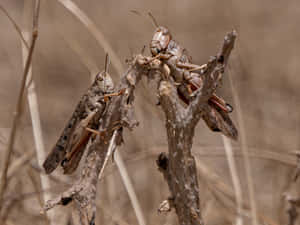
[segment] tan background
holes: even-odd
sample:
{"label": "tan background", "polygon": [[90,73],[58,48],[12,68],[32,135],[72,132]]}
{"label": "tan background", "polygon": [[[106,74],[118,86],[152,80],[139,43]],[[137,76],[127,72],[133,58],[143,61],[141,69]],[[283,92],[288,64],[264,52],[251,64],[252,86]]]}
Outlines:
{"label": "tan background", "polygon": [[[200,64],[205,63],[209,56],[216,54],[226,32],[234,28],[239,34],[236,47],[230,60],[231,69],[229,74],[233,80],[241,104],[249,149],[259,149],[278,152],[283,154],[299,149],[299,125],[300,95],[299,91],[300,79],[299,72],[300,32],[299,28],[300,10],[300,2],[295,0],[283,1],[260,0],[246,1],[220,1],[214,0],[192,1],[166,0],[162,1],[118,0],[73,0],[96,24],[103,33],[126,67],[125,60],[141,50],[144,44],[148,47],[154,29],[148,19],[132,14],[129,10],[151,11],[161,25],[167,26],[177,40],[189,50],[195,63]],[[76,41],[97,64],[98,68],[103,68],[105,53],[83,25],[60,4],[56,0],[48,1],[42,1],[39,35],[33,62],[34,66],[33,70],[39,101],[43,132],[47,151],[49,151],[82,94],[88,86],[90,81],[89,72],[78,56],[70,47],[71,40]],[[121,153],[125,159],[129,160],[127,164],[148,224],[177,224],[174,214],[167,215],[157,214],[157,208],[160,202],[169,196],[166,184],[156,168],[155,157],[160,151],[165,151],[166,143],[163,114],[155,104],[156,100],[153,86],[145,80],[137,90],[137,115],[141,125],[131,133],[126,132],[124,145]],[[12,119],[22,72],[21,43],[14,29],[5,16],[0,12],[0,104],[0,116],[1,137],[7,138]],[[284,219],[283,201],[282,194],[288,186],[294,168],[271,160],[253,159],[252,163],[256,197],[260,211],[281,225]],[[99,224],[113,224],[120,223],[137,224],[129,199],[116,169],[112,166],[110,175],[99,184],[99,202],[105,209],[105,213],[100,209],[97,215]],[[39,215],[39,207],[35,194],[17,202],[8,216],[16,224],[41,224],[45,222],[43,217]],[[229,223],[226,209],[210,193],[204,181],[200,179],[201,198],[207,224]],[[222,140],[219,134],[211,133],[201,120],[198,126],[193,148],[193,152],[216,150],[222,153]],[[16,151],[21,153],[34,149],[29,113],[26,105],[18,131],[19,137],[17,142]],[[25,168],[11,182],[8,195],[15,195],[33,192],[33,188]],[[207,156],[201,158],[211,168],[218,172],[226,183],[232,185],[225,156],[217,157]],[[0,0],[0,2],[20,25],[24,24],[23,15],[23,0]],[[228,78],[225,76],[220,93],[234,105]],[[242,158],[237,157],[245,198],[247,194]],[[118,81],[119,76],[112,66],[110,70],[114,80]],[[237,125],[236,111],[231,115]],[[3,156],[4,144],[0,144],[0,152]],[[115,222],[116,217],[121,221]]]}

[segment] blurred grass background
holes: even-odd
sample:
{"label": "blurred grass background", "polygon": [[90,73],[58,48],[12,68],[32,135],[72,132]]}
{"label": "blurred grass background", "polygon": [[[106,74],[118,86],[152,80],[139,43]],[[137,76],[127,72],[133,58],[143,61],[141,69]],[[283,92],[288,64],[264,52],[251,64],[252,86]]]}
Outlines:
{"label": "blurred grass background", "polygon": [[[126,67],[125,60],[140,52],[145,44],[148,48],[154,29],[147,19],[133,14],[129,10],[151,11],[160,25],[168,27],[171,31],[174,38],[187,48],[196,64],[204,64],[211,55],[216,54],[226,32],[236,28],[239,37],[230,61],[230,74],[241,102],[249,151],[256,149],[257,158],[251,158],[258,210],[280,224],[286,221],[282,194],[290,185],[293,167],[271,160],[259,159],[259,151],[271,151],[286,155],[299,148],[300,95],[299,91],[300,79],[297,73],[300,68],[299,60],[300,48],[299,43],[300,33],[298,22],[300,18],[300,3],[294,0],[282,1],[243,1],[232,0],[228,1],[207,0],[199,1],[159,0],[145,1],[134,0],[126,1],[117,0],[95,1],[73,0],[95,23],[105,36]],[[101,70],[104,66],[105,53],[85,27],[57,1],[42,1],[39,28],[39,35],[33,61],[33,74],[39,99],[42,127],[47,150],[51,149],[79,99],[90,83],[90,73],[79,57],[69,46],[74,40],[96,63]],[[156,104],[154,85],[144,80],[137,90],[136,112],[141,125],[132,132],[125,131],[125,144],[120,151],[125,160],[145,215],[147,224],[178,224],[174,211],[167,215],[157,213],[158,204],[169,196],[166,184],[156,168],[155,157],[162,151],[167,151],[163,114]],[[22,64],[21,43],[18,36],[4,14],[0,14],[0,73],[0,137],[0,155],[4,151],[22,74]],[[115,166],[111,165],[104,180],[99,185],[99,211],[97,220],[98,224],[137,224],[136,219],[127,195]],[[210,131],[201,121],[198,126],[193,149],[194,153],[208,152],[198,157],[220,175],[225,183],[232,185],[225,155],[208,155],[212,151],[224,152],[221,136]],[[231,224],[232,218],[227,208],[210,191],[205,181],[200,176],[201,204],[206,224]],[[15,202],[8,215],[9,220],[15,224],[46,224],[44,217],[39,214],[40,207],[35,194]],[[30,117],[26,105],[18,131],[18,137],[15,152],[23,154],[34,149]],[[36,191],[27,174],[28,165],[12,178],[6,197],[13,197]],[[24,2],[19,0],[1,0],[0,2],[20,26],[24,23],[22,15]],[[219,92],[229,102],[234,103],[226,71],[223,84]],[[236,157],[242,182],[244,198],[248,198],[242,159]],[[120,76],[111,65],[110,72],[116,83]],[[63,190],[67,187],[56,183],[56,191]],[[69,216],[70,207],[61,209]],[[236,112],[232,112],[232,117],[237,125]],[[233,143],[237,148],[240,143]]]}

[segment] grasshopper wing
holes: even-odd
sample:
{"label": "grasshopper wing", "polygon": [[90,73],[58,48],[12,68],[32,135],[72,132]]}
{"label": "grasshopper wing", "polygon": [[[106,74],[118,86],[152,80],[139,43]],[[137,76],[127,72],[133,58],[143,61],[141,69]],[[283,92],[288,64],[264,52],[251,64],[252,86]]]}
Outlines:
{"label": "grasshopper wing", "polygon": [[209,107],[207,107],[207,110],[202,117],[204,121],[205,121],[207,125],[212,131],[221,132],[226,136],[234,140],[237,140],[238,136],[238,132],[235,126],[227,113],[220,109],[215,108],[214,105],[209,105]]}
{"label": "grasshopper wing", "polygon": [[[106,106],[106,104],[99,102],[104,93],[112,92],[114,87],[113,82],[109,75],[106,71],[98,74],[97,74],[94,82],[87,91],[82,97],[70,119],[63,131],[56,144],[51,151],[43,164],[43,166],[47,174],[51,173],[52,171],[56,169],[59,163],[63,161],[62,165],[65,169],[65,173],[69,173],[76,169],[86,145],[87,144],[91,134],[84,129],[89,125],[97,127],[99,119],[94,119],[95,113],[97,118],[97,116],[101,116]],[[67,168],[69,164],[72,169]],[[93,111],[96,107],[97,111]],[[77,163],[72,164],[73,161]]]}
{"label": "grasshopper wing", "polygon": [[77,137],[78,139],[75,144],[73,148],[71,149],[70,154],[67,153],[61,164],[63,168],[64,172],[64,174],[70,174],[74,172],[77,168],[82,157],[87,144],[91,136],[91,133],[87,131],[80,136],[81,137]]}
{"label": "grasshopper wing", "polygon": [[66,154],[63,160],[61,165],[62,165],[64,172],[64,174],[70,174],[74,172],[77,168],[81,159],[87,144],[92,134],[91,132],[86,129],[87,128],[93,128],[98,127],[99,122],[98,124],[99,119],[97,114],[101,114],[102,112],[97,111],[93,111],[85,118],[80,121],[76,127],[70,139],[70,141],[68,145],[68,150],[69,150]]}
{"label": "grasshopper wing", "polygon": [[69,141],[77,125],[81,119],[82,117],[86,116],[85,105],[86,100],[85,99],[85,95],[78,104],[70,119],[62,132],[61,136],[59,138],[44,162],[43,165],[44,168],[46,173],[49,174],[55,170],[60,162],[63,160],[66,154]]}

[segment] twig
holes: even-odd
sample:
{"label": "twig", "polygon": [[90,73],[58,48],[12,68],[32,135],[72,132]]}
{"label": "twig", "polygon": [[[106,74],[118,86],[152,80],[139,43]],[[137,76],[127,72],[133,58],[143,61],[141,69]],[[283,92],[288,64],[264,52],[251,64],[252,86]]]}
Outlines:
{"label": "twig", "polygon": [[[41,207],[43,206],[43,202],[44,202],[42,197],[41,196],[41,192],[39,190],[39,185],[37,181],[35,180],[34,175],[32,169],[33,168],[29,168],[27,172],[28,176],[30,179],[36,193],[37,193],[36,196],[39,203]],[[46,214],[45,216],[45,220],[46,220],[48,225],[50,225],[50,222]]]}
{"label": "twig", "polygon": [[[9,199],[9,200],[3,202],[2,208],[0,212],[1,223],[5,224],[14,208],[17,204],[18,202],[13,199]],[[16,180],[16,184],[14,190],[11,192],[17,193],[19,189],[16,187],[20,187],[21,182],[20,180]]]}
{"label": "twig", "polygon": [[111,139],[110,142],[108,149],[108,151],[105,157],[102,168],[101,169],[99,175],[99,180],[101,180],[103,176],[103,173],[109,159],[116,148],[115,139],[116,139],[117,131],[118,130],[115,130]]}
{"label": "twig", "polygon": [[[50,180],[51,180],[57,183],[67,184],[70,185],[70,177],[69,179],[65,177],[62,180],[61,176],[55,175],[53,174],[48,176]],[[29,160],[29,166],[33,169],[38,173],[45,175],[45,171],[38,165],[36,163]],[[20,158],[16,160],[16,162],[13,163],[11,167],[13,168],[15,168],[14,164],[20,163],[17,161],[22,160],[24,163],[25,159],[29,156],[24,156],[19,153],[16,152],[16,150],[14,150],[13,153],[14,154],[18,157]],[[17,171],[14,169],[11,175],[8,175],[8,179],[10,179],[10,176],[13,176]],[[35,155],[35,152],[32,153]],[[10,173],[9,170],[8,173]]]}
{"label": "twig", "polygon": [[33,158],[35,154],[36,153],[32,151],[30,152],[25,153],[14,161],[9,167],[7,175],[8,179],[8,180],[12,177],[18,172],[22,170],[19,168],[21,168]]}
{"label": "twig", "polygon": [[228,164],[230,171],[231,176],[233,184],[235,196],[236,201],[237,209],[236,225],[242,225],[243,223],[243,218],[241,217],[242,213],[242,206],[243,202],[242,195],[242,191],[240,181],[238,174],[236,165],[235,160],[233,154],[232,146],[230,141],[229,138],[228,138],[223,135],[222,134],[222,138],[224,146],[224,147],[226,154]]}
{"label": "twig", "polygon": [[7,17],[11,23],[12,23],[14,27],[21,39],[23,44],[24,44],[27,49],[29,49],[29,48],[28,44],[23,35],[20,28],[15,21],[10,15],[5,8],[1,5],[0,6],[0,10],[3,11],[3,12]]}
{"label": "twig", "polygon": [[[215,90],[219,81],[220,74],[224,73],[225,68],[227,64],[230,54],[234,46],[235,40],[238,34],[234,31],[233,31],[226,34],[222,47],[219,53],[218,52],[218,57],[212,57],[207,64],[207,68],[205,73],[206,75],[204,81],[204,85],[202,89],[198,89],[197,92],[196,99],[190,104],[189,108],[188,113],[192,117],[189,117],[188,123],[195,126],[201,117],[201,113],[206,105],[202,103],[207,102],[210,97]],[[219,61],[220,56],[223,58]]]}
{"label": "twig", "polygon": [[[27,98],[32,125],[34,141],[35,145],[35,150],[37,161],[39,166],[41,166],[46,156],[46,152],[42,133],[38,101],[35,85],[32,74],[32,66],[30,66],[26,83],[27,89]],[[41,189],[46,190],[51,189],[51,185],[49,177],[42,173],[39,174],[41,185]],[[30,14],[30,9],[32,5],[29,0],[24,3],[23,20],[26,21]],[[47,214],[47,218],[49,223],[54,225],[58,221],[53,221],[54,213],[59,213],[58,212],[51,212]],[[24,23],[24,28],[23,35],[26,41],[29,41],[30,37],[29,36],[29,32],[27,29],[26,22]],[[26,60],[26,56],[28,55],[28,51],[22,42],[22,50],[24,67]],[[44,192],[42,196],[44,201],[51,199],[51,192]],[[38,21],[36,21],[38,15],[34,15],[34,19],[36,22],[35,26],[37,26]],[[37,4],[36,7],[40,7]]]}
{"label": "twig", "polygon": [[252,173],[251,166],[249,158],[249,152],[248,150],[244,122],[242,112],[241,104],[237,93],[232,80],[230,70],[230,66],[228,75],[234,101],[236,108],[238,120],[238,122],[240,130],[240,139],[241,147],[243,154],[243,159],[246,173],[246,177],[248,186],[250,203],[251,206],[252,222],[253,225],[258,225],[257,214],[257,209],[255,197],[254,185],[252,177]]}
{"label": "twig", "polygon": [[135,192],[134,188],[131,181],[124,163],[123,160],[120,155],[119,151],[115,151],[114,156],[115,161],[120,173],[121,177],[126,189],[133,207],[139,224],[142,225],[146,225],[146,224],[142,210],[136,195]]}
{"label": "twig", "polygon": [[7,150],[6,151],[5,150],[3,167],[1,169],[0,195],[0,210],[2,206],[3,197],[7,184],[7,174],[8,168],[10,161],[12,150],[14,146],[15,137],[16,133],[16,129],[18,124],[20,115],[21,115],[22,103],[22,99],[24,92],[27,78],[30,67],[34,49],[37,37],[38,37],[38,20],[40,1],[38,0],[36,2],[36,6],[34,12],[33,30],[32,34],[32,38],[30,46],[28,55],[23,73],[20,90],[19,91],[18,98],[16,106],[16,109],[14,113],[13,122],[8,142]]}

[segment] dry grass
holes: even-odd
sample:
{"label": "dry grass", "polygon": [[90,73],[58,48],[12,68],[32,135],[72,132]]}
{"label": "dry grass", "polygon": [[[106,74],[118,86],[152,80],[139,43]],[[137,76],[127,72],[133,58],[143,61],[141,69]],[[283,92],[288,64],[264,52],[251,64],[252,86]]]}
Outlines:
{"label": "dry grass", "polygon": [[24,66],[23,74],[21,80],[21,86],[19,92],[18,99],[16,104],[16,108],[14,112],[14,116],[12,125],[8,141],[7,148],[5,152],[3,165],[1,169],[0,195],[0,209],[2,209],[3,199],[4,193],[7,187],[7,174],[15,141],[17,127],[21,114],[23,100],[23,96],[25,88],[31,65],[31,62],[36,41],[38,34],[38,24],[40,4],[40,0],[37,0],[35,6],[33,17],[33,27],[31,40],[30,45]]}
{"label": "dry grass", "polygon": [[[285,217],[282,194],[290,184],[293,169],[296,165],[296,157],[290,153],[299,148],[299,89],[298,38],[300,33],[297,22],[299,18],[299,3],[291,0],[287,2],[233,1],[231,7],[225,2],[215,1],[182,2],[177,0],[162,2],[155,0],[150,2],[113,0],[100,2],[92,0],[88,3],[78,0],[60,0],[56,1],[42,1],[39,37],[33,59],[33,76],[39,101],[41,124],[46,152],[50,149],[81,95],[90,83],[90,76],[103,69],[105,52],[109,52],[113,63],[112,74],[115,82],[126,67],[125,60],[149,43],[153,29],[148,22],[133,15],[129,10],[151,11],[160,24],[168,26],[174,35],[191,53],[195,62],[201,64],[207,61],[208,56],[212,55],[226,31],[235,27],[239,34],[238,44],[230,61],[231,70],[230,77],[235,87],[232,93],[229,79],[225,73],[221,94],[230,102],[239,103],[232,115],[237,125],[243,124],[241,146],[236,143],[232,143],[233,156],[236,163],[236,170],[241,182],[243,209],[243,225],[250,224],[252,217],[250,203],[254,198],[247,195],[248,191],[252,189],[248,184],[242,147],[248,151],[246,160],[250,161],[254,194],[256,199],[258,224],[287,224]],[[22,24],[23,1],[11,0],[2,0],[0,9],[5,13],[0,15],[1,38],[0,64],[1,134],[1,166],[4,166],[5,158],[12,159],[7,171],[9,181],[4,198],[5,207],[14,202],[10,209],[4,209],[7,214],[7,224],[46,224],[45,218],[39,214],[40,209],[37,197],[42,193],[57,193],[66,188],[66,183],[75,178],[61,177],[58,172],[51,177],[54,188],[44,190],[39,180],[40,172],[34,172],[28,177],[27,169],[34,167],[38,171],[36,159],[32,159],[35,144],[28,107],[23,107],[23,115],[19,122],[16,137],[9,140],[10,135],[7,128],[12,128],[14,106],[17,101],[21,83],[19,75],[23,70],[18,24]],[[132,133],[125,131],[125,145],[121,149],[128,172],[145,215],[145,224],[177,224],[174,211],[168,215],[156,213],[160,202],[168,197],[169,193],[163,179],[156,169],[155,158],[159,152],[166,151],[166,137],[163,121],[163,116],[159,108],[155,106],[156,97],[151,84],[143,82],[137,91],[137,115],[141,126]],[[193,150],[198,159],[200,192],[203,196],[202,206],[205,213],[205,221],[207,225],[236,223],[236,211],[237,187],[231,186],[233,173],[229,171],[224,147],[220,135],[211,133],[202,122],[198,128]],[[130,202],[116,166],[109,163],[99,187],[97,224],[137,224],[136,216],[133,209],[128,206]],[[9,157],[5,154],[7,145],[15,139],[14,154]],[[26,38],[22,35],[23,45]]]}

